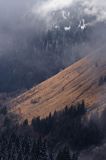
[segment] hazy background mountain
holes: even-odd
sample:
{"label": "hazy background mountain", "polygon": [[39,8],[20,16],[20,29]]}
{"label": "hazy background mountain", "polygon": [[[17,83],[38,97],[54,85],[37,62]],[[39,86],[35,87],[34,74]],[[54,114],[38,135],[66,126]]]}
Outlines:
{"label": "hazy background mountain", "polygon": [[93,52],[99,52],[102,48],[102,53],[105,49],[106,31],[106,26],[105,22],[106,16],[106,5],[104,0],[101,1],[101,3],[97,0],[90,1],[90,0],[82,1],[84,0],[78,0],[74,1],[70,0],[64,1],[59,0],[57,3],[55,0],[50,1],[44,0],[39,1],[31,0],[32,1],[25,0],[21,1],[11,0],[8,2],[0,0],[0,76],[0,92],[7,92],[14,91],[22,89],[27,89],[40,82],[48,78],[76,61],[87,54]]}

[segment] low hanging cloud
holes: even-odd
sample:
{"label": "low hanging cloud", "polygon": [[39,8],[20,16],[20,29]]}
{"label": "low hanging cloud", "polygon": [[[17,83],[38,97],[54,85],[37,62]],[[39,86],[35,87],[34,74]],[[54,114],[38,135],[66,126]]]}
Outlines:
{"label": "low hanging cloud", "polygon": [[106,1],[104,0],[99,1],[101,0],[57,0],[59,1],[55,0],[48,0],[46,1],[40,1],[36,6],[35,4],[32,8],[32,12],[35,13],[40,14],[42,16],[47,16],[47,14],[53,11],[59,10],[64,8],[66,7],[70,7],[70,8],[76,5],[77,7],[77,3],[80,3],[84,8],[85,13],[89,15],[93,15],[97,17],[97,21],[102,21],[106,20]]}
{"label": "low hanging cloud", "polygon": [[37,10],[35,5],[32,11],[36,13],[42,13],[43,11],[44,14],[48,14],[46,13],[56,10],[54,11],[61,9],[65,7],[67,7],[73,3],[73,0],[57,0],[59,1],[55,0],[47,0],[45,3],[45,1],[40,3],[39,5],[38,3],[38,6]]}
{"label": "low hanging cloud", "polygon": [[84,9],[84,12],[89,15],[93,15],[96,16],[96,20],[91,24],[95,24],[97,22],[106,20],[106,1],[104,0],[56,0],[17,0],[8,0],[10,1],[4,0],[0,0],[0,55],[2,52],[2,50],[4,50],[12,48],[17,45],[17,39],[19,39],[18,42],[25,41],[22,39],[28,39],[32,35],[41,34],[42,29],[43,31],[48,30],[49,25],[50,23],[53,19],[51,18],[49,13],[53,11],[57,11],[62,9],[66,7],[76,7],[77,9],[77,3],[81,3]]}
{"label": "low hanging cloud", "polygon": [[81,2],[85,9],[85,13],[89,15],[95,15],[97,17],[97,21],[102,21],[106,20],[106,1],[104,0],[99,1],[101,0],[81,0]]}
{"label": "low hanging cloud", "polygon": [[[37,83],[43,79],[47,78],[55,73],[64,66],[66,67],[76,60],[78,54],[84,56],[92,52],[101,52],[101,50],[105,53],[106,31],[106,24],[101,23],[96,25],[95,26],[96,22],[101,22],[106,20],[106,4],[105,0],[44,0],[0,0],[0,62],[2,62],[0,65],[0,73],[4,73],[0,79],[2,83],[2,77],[4,78],[3,82],[0,88],[5,83],[7,87],[11,87],[10,80],[12,76],[14,85],[18,84],[17,77],[23,82],[23,78],[24,73],[28,79],[25,79],[28,83],[33,81],[33,80],[37,79]],[[65,24],[65,30],[67,34],[71,27],[71,19],[72,23],[76,23],[77,18],[78,22],[76,27],[80,24],[80,28],[83,23],[83,27],[85,27],[86,23],[89,23],[89,17],[85,15],[91,15],[92,20],[92,15],[95,16],[92,24],[93,26],[89,33],[90,41],[85,42],[83,43],[81,42],[73,44],[67,44],[67,40],[61,53],[61,47],[55,37],[55,33],[53,36],[54,37],[53,42],[53,46],[56,41],[56,52],[51,50],[47,50],[48,44],[48,40],[49,36],[48,32],[51,28],[52,24],[58,28],[58,23],[60,24],[59,20],[62,20]],[[68,11],[71,10],[69,17],[69,24],[65,23],[67,19],[68,15],[63,8],[69,8]],[[52,11],[57,11],[60,10],[55,20],[55,14],[51,14]],[[7,82],[7,78],[5,77],[9,77],[9,85]],[[14,79],[16,79],[16,84],[14,83]],[[84,21],[84,17],[88,19]],[[60,35],[62,40],[63,42],[63,37]],[[71,17],[73,17],[78,17],[75,19]],[[51,48],[54,47],[49,44]],[[75,41],[78,39],[75,37]],[[3,66],[4,70],[1,70]]]}

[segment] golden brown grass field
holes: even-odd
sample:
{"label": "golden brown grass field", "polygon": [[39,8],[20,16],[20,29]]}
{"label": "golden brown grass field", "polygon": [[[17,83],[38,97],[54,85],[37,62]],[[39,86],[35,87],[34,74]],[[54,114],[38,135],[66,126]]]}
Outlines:
{"label": "golden brown grass field", "polygon": [[85,100],[86,105],[90,111],[91,110],[94,109],[100,111],[106,108],[106,86],[105,84],[100,86],[97,84],[99,84],[99,80],[101,76],[106,76],[106,58],[105,54],[104,57],[101,53],[99,54],[91,54],[72,65],[59,73],[51,78],[32,88],[31,90],[27,91],[21,95],[16,98],[12,99],[10,103],[9,104],[12,112],[14,112],[20,115],[22,119],[26,119],[27,118],[30,122],[33,117],[45,117],[51,112],[52,114],[55,110],[58,111],[62,109],[67,105],[69,106],[73,103],[80,102],[78,101]]}

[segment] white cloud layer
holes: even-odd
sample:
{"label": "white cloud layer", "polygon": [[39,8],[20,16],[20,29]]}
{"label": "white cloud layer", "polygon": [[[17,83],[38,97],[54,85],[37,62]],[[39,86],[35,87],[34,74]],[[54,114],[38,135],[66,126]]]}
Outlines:
{"label": "white cloud layer", "polygon": [[97,19],[97,21],[101,21],[106,20],[106,0],[81,0],[82,4],[85,8],[85,12],[90,15],[96,15]]}
{"label": "white cloud layer", "polygon": [[72,1],[76,1],[74,0],[48,0],[45,2],[43,2],[39,4],[37,8],[36,9],[36,5],[33,9],[33,12],[38,12],[39,13],[44,12],[42,13],[46,14],[51,11],[61,9],[70,5],[74,2]]}
{"label": "white cloud layer", "polygon": [[73,0],[53,0],[51,1],[47,1],[43,7],[43,9],[49,11],[49,10],[53,10],[60,9],[71,4],[72,4]]}
{"label": "white cloud layer", "polygon": [[92,15],[96,15],[97,17],[97,21],[101,21],[106,20],[106,0],[46,0],[48,1],[44,1],[38,4],[38,6],[35,5],[32,10],[33,12],[38,13],[43,15],[43,16],[48,14],[50,12],[56,10],[62,9],[62,8],[70,6],[71,7],[74,3],[78,2],[82,2],[81,3],[85,8],[85,12],[90,15],[90,14]]}

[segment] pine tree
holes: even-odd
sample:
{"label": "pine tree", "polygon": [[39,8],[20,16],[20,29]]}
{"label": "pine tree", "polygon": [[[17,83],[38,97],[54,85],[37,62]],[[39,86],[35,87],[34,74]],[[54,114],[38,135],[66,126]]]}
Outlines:
{"label": "pine tree", "polygon": [[63,156],[64,160],[71,160],[69,149],[68,147],[65,147],[63,151]]}
{"label": "pine tree", "polygon": [[57,160],[63,160],[63,158],[62,151],[59,151],[57,156],[56,159]]}
{"label": "pine tree", "polygon": [[77,152],[73,154],[72,159],[73,160],[78,160],[79,153]]}
{"label": "pine tree", "polygon": [[39,149],[37,144],[35,140],[34,142],[31,150],[31,160],[37,160],[38,158],[39,153]]}
{"label": "pine tree", "polygon": [[50,155],[49,156],[50,160],[54,160],[54,156],[52,152],[48,154]]}
{"label": "pine tree", "polygon": [[18,155],[17,160],[23,160],[23,155],[21,151],[20,151]]}
{"label": "pine tree", "polygon": [[40,148],[39,157],[38,159],[41,160],[49,160],[49,156],[47,148],[46,142],[42,142],[42,144]]}
{"label": "pine tree", "polygon": [[71,160],[69,149],[68,147],[64,147],[63,151],[59,151],[58,155],[57,156],[56,160]]}

